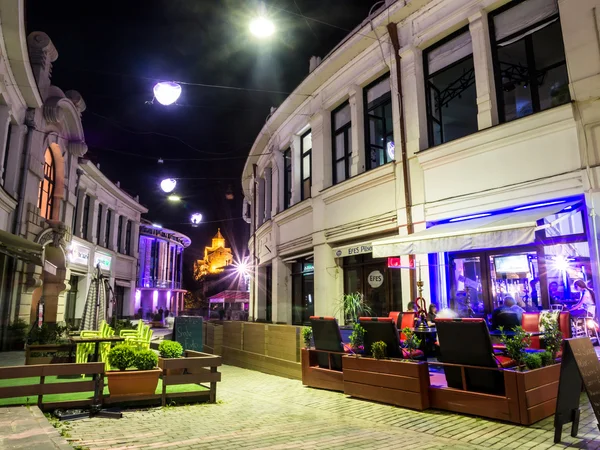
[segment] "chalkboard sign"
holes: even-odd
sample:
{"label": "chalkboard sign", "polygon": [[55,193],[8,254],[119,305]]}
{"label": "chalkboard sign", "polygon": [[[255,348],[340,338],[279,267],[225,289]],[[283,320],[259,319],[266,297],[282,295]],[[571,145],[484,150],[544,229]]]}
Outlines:
{"label": "chalkboard sign", "polygon": [[582,338],[566,339],[564,343],[555,416],[555,432],[554,443],[561,441],[562,428],[564,424],[572,423],[571,436],[576,437],[578,432],[579,418],[579,401],[582,382],[600,427],[600,363],[597,355],[589,338],[583,336]]}
{"label": "chalkboard sign", "polygon": [[174,340],[178,342],[183,346],[184,350],[203,351],[203,321],[202,317],[192,316],[180,316],[175,318],[173,333]]}

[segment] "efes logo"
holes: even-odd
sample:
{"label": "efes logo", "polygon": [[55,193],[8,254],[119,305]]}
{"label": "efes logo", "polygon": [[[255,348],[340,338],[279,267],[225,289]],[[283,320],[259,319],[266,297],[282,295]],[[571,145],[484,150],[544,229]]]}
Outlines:
{"label": "efes logo", "polygon": [[337,257],[340,257],[342,255],[342,251],[341,250],[337,250],[335,254],[336,254]]}

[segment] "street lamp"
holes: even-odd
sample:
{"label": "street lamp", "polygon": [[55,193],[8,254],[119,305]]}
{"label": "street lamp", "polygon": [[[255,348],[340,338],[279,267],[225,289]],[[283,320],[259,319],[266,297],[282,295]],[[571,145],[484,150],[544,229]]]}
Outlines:
{"label": "street lamp", "polygon": [[168,179],[163,179],[160,184],[161,189],[166,193],[170,193],[171,192],[175,189],[177,182],[176,180],[171,178],[166,178]]}
{"label": "street lamp", "polygon": [[181,199],[181,197],[177,195],[172,194],[167,197],[168,200],[172,202],[179,202]]}
{"label": "street lamp", "polygon": [[180,85],[176,83],[172,82],[159,82],[154,86],[153,90],[154,96],[159,103],[166,106],[170,105],[177,101],[177,100],[181,94],[182,89]]}
{"label": "street lamp", "polygon": [[249,27],[251,33],[255,36],[261,38],[265,38],[271,36],[275,31],[275,27],[272,21],[264,16],[258,16],[251,20]]}
{"label": "street lamp", "polygon": [[202,214],[198,213],[193,213],[190,219],[193,227],[197,227],[202,220]]}

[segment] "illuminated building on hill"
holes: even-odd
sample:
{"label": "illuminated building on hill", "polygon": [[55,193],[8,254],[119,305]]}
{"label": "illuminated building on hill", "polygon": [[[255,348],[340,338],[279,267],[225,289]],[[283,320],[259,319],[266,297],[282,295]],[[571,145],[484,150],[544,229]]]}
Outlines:
{"label": "illuminated building on hill", "polygon": [[197,260],[194,264],[194,276],[197,281],[209,274],[218,274],[222,272],[226,266],[229,266],[233,261],[233,256],[230,248],[226,247],[225,239],[222,235],[219,228],[218,232],[212,240],[212,245],[205,247],[204,258],[203,260]]}

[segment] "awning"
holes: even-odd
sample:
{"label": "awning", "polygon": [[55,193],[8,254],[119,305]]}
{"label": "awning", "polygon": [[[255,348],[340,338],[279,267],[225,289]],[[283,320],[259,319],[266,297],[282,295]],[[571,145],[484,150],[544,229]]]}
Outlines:
{"label": "awning", "polygon": [[296,260],[304,258],[310,259],[310,257],[312,257],[314,252],[313,251],[309,251],[309,252],[302,253],[291,256],[283,257],[282,260],[283,262],[288,263],[296,262]]}
{"label": "awning", "polygon": [[[437,225],[411,235],[373,241],[373,257],[385,257],[416,254],[424,254],[453,251],[458,251],[515,246],[534,243],[535,239],[535,231],[544,228],[552,226],[555,222],[538,227],[537,221],[548,216],[554,215],[566,208],[579,202],[571,202],[552,205],[529,210],[517,211]],[[570,215],[566,214],[560,220]]]}
{"label": "awning", "polygon": [[209,298],[209,303],[249,303],[249,291],[243,291],[225,290]]}
{"label": "awning", "polygon": [[42,245],[13,234],[6,231],[0,230],[0,252],[8,255],[36,265],[43,266],[43,247]]}

